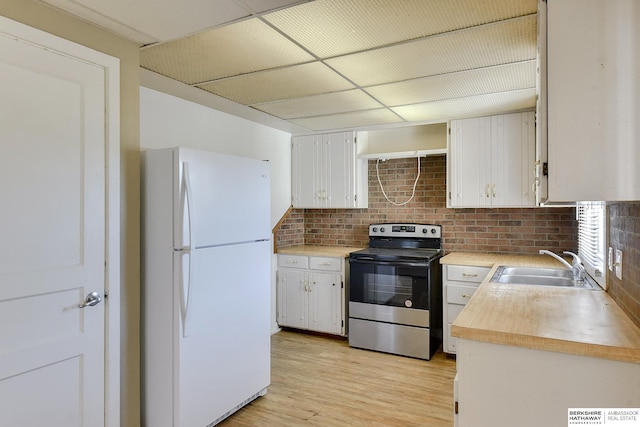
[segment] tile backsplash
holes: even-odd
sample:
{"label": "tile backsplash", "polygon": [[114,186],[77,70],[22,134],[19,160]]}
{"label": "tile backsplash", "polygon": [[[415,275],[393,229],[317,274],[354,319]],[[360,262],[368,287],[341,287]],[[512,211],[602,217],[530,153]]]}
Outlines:
{"label": "tile backsplash", "polygon": [[608,226],[609,246],[623,251],[622,273],[622,280],[617,279],[613,272],[608,271],[608,292],[618,305],[623,309],[636,325],[640,326],[640,202],[632,202],[628,203],[612,203],[608,205]]}
{"label": "tile backsplash", "polygon": [[[395,206],[386,200],[381,190],[376,171],[376,160],[369,160],[369,209],[294,209],[292,213],[283,223],[277,238],[277,247],[283,247],[300,244],[321,245],[368,246],[368,224],[379,222],[408,222],[440,224],[443,228],[443,245],[445,252],[460,251],[486,252],[537,253],[539,249],[547,249],[557,252],[577,249],[577,225],[574,208],[446,209],[446,157],[442,155],[421,158],[421,168],[414,198],[404,206]],[[417,171],[417,158],[388,160],[378,164],[380,180],[386,194],[391,201],[400,203],[410,199]],[[303,238],[299,235],[303,229]]]}

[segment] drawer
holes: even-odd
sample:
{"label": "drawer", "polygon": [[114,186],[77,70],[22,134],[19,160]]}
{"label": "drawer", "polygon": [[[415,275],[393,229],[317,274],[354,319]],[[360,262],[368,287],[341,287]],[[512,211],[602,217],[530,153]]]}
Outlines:
{"label": "drawer", "polygon": [[474,282],[478,283],[482,282],[492,268],[486,267],[463,266],[455,265],[447,265],[447,280],[470,282]]}
{"label": "drawer", "polygon": [[458,304],[453,304],[449,303],[448,305],[447,303],[447,317],[446,321],[449,323],[453,323],[457,317],[464,307],[464,305]]}
{"label": "drawer", "polygon": [[278,266],[281,267],[295,268],[306,269],[308,268],[308,257],[304,256],[290,255],[278,255]]}
{"label": "drawer", "polygon": [[343,260],[342,258],[326,257],[309,257],[309,269],[341,272],[342,270],[342,264]]}
{"label": "drawer", "polygon": [[446,295],[447,303],[459,304],[466,305],[469,300],[474,293],[477,289],[477,287],[470,286],[454,285],[447,285],[446,291]]}

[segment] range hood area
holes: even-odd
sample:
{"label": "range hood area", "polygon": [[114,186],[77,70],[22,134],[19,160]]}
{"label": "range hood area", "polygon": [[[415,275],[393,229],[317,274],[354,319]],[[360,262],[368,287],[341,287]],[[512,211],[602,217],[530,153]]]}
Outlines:
{"label": "range hood area", "polygon": [[[433,124],[357,132],[358,146],[358,159],[379,159],[383,160],[400,158],[423,157],[433,155],[443,155],[447,153],[447,123],[441,123]],[[389,151],[389,147],[393,147],[393,151]]]}

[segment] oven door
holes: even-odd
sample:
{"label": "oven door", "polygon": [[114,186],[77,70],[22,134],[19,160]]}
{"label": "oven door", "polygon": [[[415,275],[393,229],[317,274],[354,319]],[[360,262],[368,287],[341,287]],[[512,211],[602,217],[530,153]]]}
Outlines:
{"label": "oven door", "polygon": [[350,258],[350,302],[429,310],[429,262],[395,261],[384,261],[372,259],[364,259]]}

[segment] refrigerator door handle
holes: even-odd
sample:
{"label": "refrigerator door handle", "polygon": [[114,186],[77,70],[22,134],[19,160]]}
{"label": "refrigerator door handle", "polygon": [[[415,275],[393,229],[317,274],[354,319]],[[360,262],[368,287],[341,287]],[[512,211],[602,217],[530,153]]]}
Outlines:
{"label": "refrigerator door handle", "polygon": [[[182,166],[182,177],[184,189],[182,204],[182,232],[181,261],[180,260],[181,273],[180,283],[181,299],[182,334],[185,339],[188,335],[189,313],[191,306],[191,298],[192,294],[191,290],[192,282],[192,256],[191,252],[193,241],[193,194],[190,177],[189,162],[183,162]],[[188,262],[184,263],[184,256],[188,256]],[[185,242],[185,233],[187,238],[187,242]],[[185,274],[185,268],[187,271],[186,276]]]}
{"label": "refrigerator door handle", "polygon": [[[183,162],[183,178],[184,192],[182,202],[182,222],[181,226],[183,235],[181,244],[183,245],[181,249],[186,249],[188,250],[192,248],[192,239],[193,235],[192,232],[193,228],[192,224],[193,218],[192,219],[193,194],[190,177],[189,166],[189,162]],[[188,240],[187,245],[184,245],[184,239],[186,233]]]}
{"label": "refrigerator door handle", "polygon": [[[189,314],[190,310],[191,300],[192,267],[192,254],[190,250],[185,250],[177,252],[179,267],[179,275],[180,305],[180,312],[182,323],[182,334],[183,338],[188,337]],[[185,264],[185,256],[189,257]]]}

